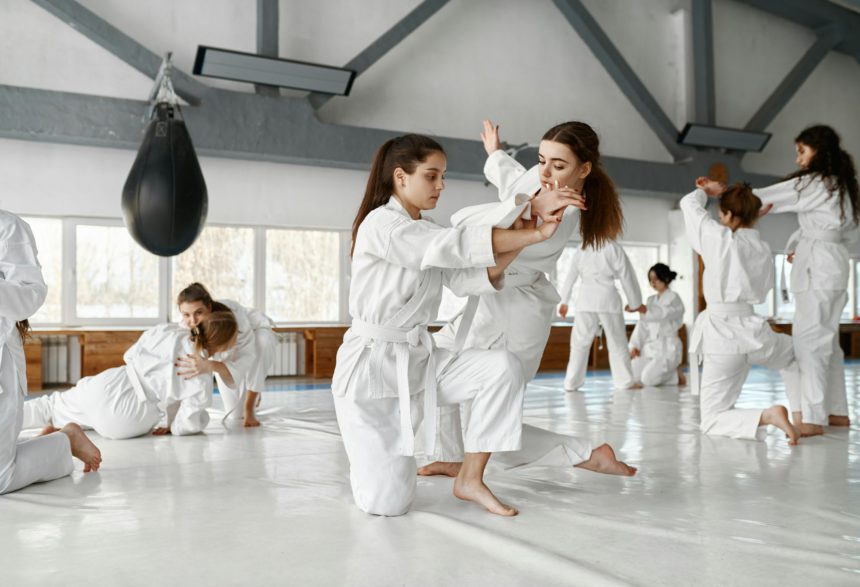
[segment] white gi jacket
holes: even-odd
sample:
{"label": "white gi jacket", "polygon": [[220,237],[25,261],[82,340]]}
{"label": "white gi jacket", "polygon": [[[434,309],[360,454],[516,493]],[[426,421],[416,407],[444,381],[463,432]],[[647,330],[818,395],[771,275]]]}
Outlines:
{"label": "white gi jacket", "polygon": [[790,291],[801,292],[809,289],[828,290],[847,290],[849,278],[849,255],[844,243],[856,236],[850,233],[855,227],[852,219],[850,202],[846,202],[845,219],[841,218],[838,193],[830,194],[823,179],[818,176],[808,176],[781,182],[765,188],[755,189],[754,193],[762,200],[763,205],[774,204],[771,213],[796,212],[800,229],[793,234],[785,250],[797,252],[792,266]]}
{"label": "white gi jacket", "polygon": [[[0,209],[0,369],[13,369],[17,389],[4,389],[0,386],[0,393],[27,393],[26,362],[22,341],[16,329],[16,322],[30,317],[41,307],[48,293],[37,258],[37,249],[32,231],[27,223],[12,213]],[[9,360],[11,365],[3,364]]]}
{"label": "white gi jacket", "polygon": [[647,309],[646,314],[641,314],[632,334],[629,343],[631,349],[636,348],[649,358],[667,358],[671,360],[680,362],[682,349],[681,341],[678,336],[678,331],[683,324],[684,306],[679,295],[668,288],[662,295],[655,294],[649,297],[646,303]]}
{"label": "white gi jacket", "polygon": [[733,232],[710,216],[704,207],[708,197],[703,190],[697,189],[683,198],[679,204],[685,219],[687,237],[692,248],[702,256],[705,267],[703,278],[703,288],[708,307],[696,319],[689,349],[696,354],[745,354],[763,348],[758,333],[763,329],[770,327],[765,318],[754,314],[751,306],[764,300],[773,283],[774,273],[771,251],[767,243],[761,240],[758,230],[741,228]]}
{"label": "white gi jacket", "polygon": [[258,310],[245,307],[235,301],[227,299],[216,300],[227,306],[233,313],[237,322],[238,332],[235,346],[226,352],[216,353],[212,358],[225,364],[234,380],[234,387],[230,389],[218,374],[215,375],[220,389],[224,388],[244,392],[247,386],[245,382],[252,371],[257,360],[257,350],[255,342],[255,331],[263,328],[272,329],[274,325],[270,318]]}
{"label": "white gi jacket", "polygon": [[637,308],[642,304],[641,292],[631,262],[621,246],[616,241],[609,241],[598,249],[591,247],[577,249],[571,261],[570,271],[560,293],[562,303],[568,303],[573,285],[578,277],[583,279],[575,305],[575,312],[619,313],[623,311],[622,302],[614,283],[617,278],[620,282],[629,306],[633,309]]}
{"label": "white gi jacket", "polygon": [[190,379],[178,376],[174,365],[175,359],[194,352],[194,345],[190,339],[188,330],[181,328],[175,324],[164,324],[146,330],[139,339],[124,355],[128,375],[136,392],[141,400],[156,404],[163,417],[157,427],[169,427],[173,435],[187,435],[202,432],[209,420],[207,409],[211,402],[213,388],[211,375],[202,374]]}

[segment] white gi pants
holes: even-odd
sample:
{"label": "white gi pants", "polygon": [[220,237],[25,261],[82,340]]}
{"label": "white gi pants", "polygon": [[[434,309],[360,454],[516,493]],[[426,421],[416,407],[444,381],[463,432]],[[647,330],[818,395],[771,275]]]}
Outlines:
{"label": "white gi pants", "polygon": [[799,373],[795,362],[791,337],[768,330],[763,342],[763,348],[747,354],[705,354],[702,368],[700,401],[701,417],[700,429],[704,434],[724,436],[741,439],[757,440],[762,409],[738,409],[734,408],[752,364],[761,365],[772,369],[781,370],[790,399],[798,394]]}
{"label": "white gi pants", "polygon": [[[337,418],[350,464],[350,477],[355,504],[366,513],[390,516],[402,515],[408,511],[415,495],[417,472],[415,457],[401,454],[402,445],[398,398],[354,399],[355,390],[349,390],[346,395],[334,397]],[[437,375],[437,400],[440,406],[467,402],[470,406],[469,417],[465,429],[465,450],[471,453],[519,450],[521,444],[522,406],[525,385],[518,360],[505,350],[467,350],[445,364],[446,351],[437,349],[435,353],[440,364],[446,365]],[[423,417],[423,392],[411,396],[410,405],[413,429],[417,428]]]}
{"label": "white gi pants", "polygon": [[72,422],[94,430],[103,437],[110,439],[128,439],[146,434],[156,426],[160,419],[160,413],[155,403],[139,400],[124,366],[107,370],[97,375],[81,379],[75,387],[65,391],[53,393],[25,402],[23,428],[38,428],[50,424],[58,428]]}
{"label": "white gi pants", "polygon": [[828,425],[828,415],[848,415],[848,410],[844,376],[844,354],[839,344],[839,326],[842,311],[847,300],[847,292],[839,290],[811,290],[795,293],[795,314],[792,333],[796,358],[799,365],[802,379],[802,401],[800,410],[792,410],[802,412],[803,421],[811,424]]}
{"label": "white gi pants", "polygon": [[12,367],[12,359],[7,350],[3,347],[4,358],[0,361],[6,368],[0,369],[0,437],[0,495],[18,490],[34,483],[49,481],[69,475],[73,470],[73,463],[69,438],[66,434],[59,432],[19,442],[18,436],[22,428],[24,405],[28,403],[18,387]]}
{"label": "white gi pants", "polygon": [[622,313],[587,312],[577,311],[571,334],[569,361],[564,382],[564,388],[570,391],[578,389],[584,384],[589,354],[593,341],[601,325],[605,334],[614,386],[619,389],[629,388],[635,383],[628,348],[624,319]]}
{"label": "white gi pants", "polygon": [[678,377],[677,368],[680,364],[681,348],[680,340],[674,341],[667,341],[663,339],[646,343],[640,351],[640,356],[630,360],[634,379],[646,386],[674,385],[678,384]]}
{"label": "white gi pants", "polygon": [[247,391],[263,392],[265,388],[267,375],[274,362],[277,340],[277,336],[271,328],[259,328],[254,331],[255,359],[253,364],[241,382],[235,382],[235,389],[228,388],[224,385],[218,386],[224,408],[226,418],[234,419],[243,417],[243,402]]}

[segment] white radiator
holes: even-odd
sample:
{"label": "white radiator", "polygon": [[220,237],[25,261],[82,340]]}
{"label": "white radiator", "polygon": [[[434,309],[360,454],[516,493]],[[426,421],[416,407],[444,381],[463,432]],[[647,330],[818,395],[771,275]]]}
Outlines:
{"label": "white radiator", "polygon": [[292,376],[304,374],[304,336],[296,332],[287,332],[285,333],[277,333],[277,340],[275,350],[273,363],[267,374],[269,376]]}
{"label": "white radiator", "polygon": [[80,340],[78,336],[54,335],[50,336],[38,336],[42,346],[42,384],[74,384],[81,379],[81,355]]}

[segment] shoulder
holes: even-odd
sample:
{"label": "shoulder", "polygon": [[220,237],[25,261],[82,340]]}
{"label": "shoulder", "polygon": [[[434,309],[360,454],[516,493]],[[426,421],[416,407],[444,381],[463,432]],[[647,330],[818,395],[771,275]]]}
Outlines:
{"label": "shoulder", "polygon": [[16,215],[8,211],[0,209],[0,240],[4,241],[21,242],[31,242],[32,240],[30,227],[25,221]]}

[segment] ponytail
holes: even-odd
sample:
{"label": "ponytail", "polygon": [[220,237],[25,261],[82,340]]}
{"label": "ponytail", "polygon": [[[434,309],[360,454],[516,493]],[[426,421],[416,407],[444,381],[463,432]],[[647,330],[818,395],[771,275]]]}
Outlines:
{"label": "ponytail", "polygon": [[571,150],[580,164],[591,163],[591,171],[585,180],[584,189],[587,200],[587,209],[580,212],[580,232],[583,249],[590,247],[598,248],[607,242],[615,240],[623,231],[623,213],[619,196],[613,182],[600,164],[599,138],[594,130],[587,124],[583,122],[572,121],[559,124],[548,130],[541,139],[563,144]]}
{"label": "ponytail", "polygon": [[385,205],[394,193],[394,185],[393,174],[398,167],[408,174],[412,174],[419,163],[423,163],[432,152],[439,152],[444,154],[444,150],[438,142],[431,138],[422,135],[408,134],[390,139],[381,145],[373,158],[364,196],[352,227],[352,243],[350,255],[354,252],[359,227],[366,217],[375,209]]}
{"label": "ponytail", "polygon": [[31,327],[28,319],[24,319],[26,320],[18,321],[15,325],[21,339],[22,343],[26,341],[30,337]]}

